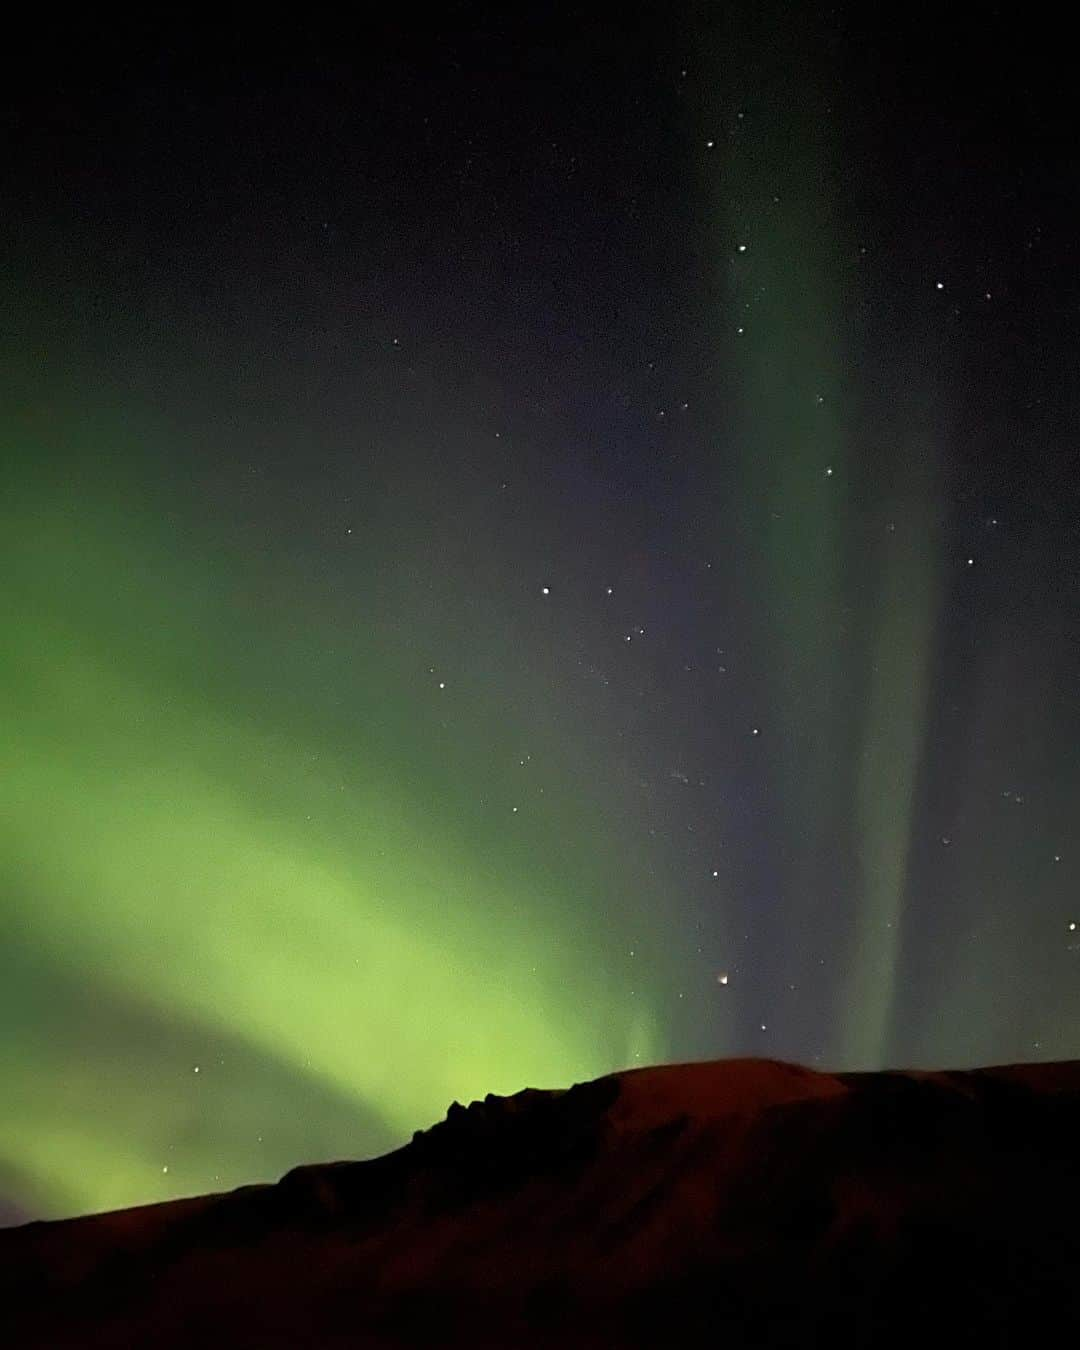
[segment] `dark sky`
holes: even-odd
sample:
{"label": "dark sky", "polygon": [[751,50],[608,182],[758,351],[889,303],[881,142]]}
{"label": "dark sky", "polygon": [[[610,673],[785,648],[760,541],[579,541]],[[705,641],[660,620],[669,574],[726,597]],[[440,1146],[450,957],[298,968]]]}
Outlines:
{"label": "dark sky", "polygon": [[1078,421],[1080,160],[1067,25],[991,6],[976,21],[908,7],[899,18],[790,4],[599,8],[461,5],[348,26],[193,27],[186,17],[107,31],[96,18],[38,30],[10,49],[0,102],[4,652],[0,708],[8,785],[0,835],[0,1054],[11,1089],[0,1111],[0,1208],[12,1214],[67,1214],[268,1178],[301,1160],[363,1155],[395,1144],[458,1098],[565,1083],[645,1061],[760,1054],[839,1068],[1042,1060],[1078,1054],[1080,476]]}

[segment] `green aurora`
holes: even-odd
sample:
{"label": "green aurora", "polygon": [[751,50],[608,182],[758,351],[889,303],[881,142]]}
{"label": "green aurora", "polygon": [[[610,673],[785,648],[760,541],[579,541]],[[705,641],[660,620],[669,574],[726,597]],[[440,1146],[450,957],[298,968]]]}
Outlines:
{"label": "green aurora", "polygon": [[[908,359],[905,334],[894,334],[896,363],[910,367],[902,418],[879,419],[875,453],[859,454],[867,432],[855,421],[866,392],[860,388],[859,353],[865,341],[852,320],[864,300],[859,243],[850,209],[848,129],[837,105],[839,78],[809,16],[792,15],[782,43],[775,40],[776,13],[770,5],[730,33],[718,106],[707,110],[708,125],[726,132],[725,171],[711,180],[715,219],[723,222],[721,290],[731,317],[723,341],[724,362],[740,371],[733,398],[740,451],[738,484],[746,499],[738,557],[759,604],[772,737],[785,748],[774,769],[773,828],[785,849],[777,866],[784,930],[771,930],[763,957],[797,968],[810,935],[846,906],[850,924],[841,974],[832,993],[836,1028],[829,1057],[849,1068],[879,1068],[893,1053],[894,988],[901,960],[914,792],[926,730],[926,675],[934,655],[938,544],[930,509],[937,483],[934,410],[926,364]],[[859,517],[892,520],[871,545],[860,539],[861,566],[851,566]],[[837,895],[836,878],[847,867],[849,894]],[[916,407],[911,390],[923,392],[924,406]],[[856,659],[837,659],[847,647]]]}
{"label": "green aurora", "polygon": [[[570,841],[574,825],[544,810],[543,788],[523,791],[478,709],[423,669],[431,721],[417,726],[406,658],[357,624],[353,641],[322,628],[293,558],[270,558],[281,580],[269,606],[252,605],[243,558],[210,557],[176,512],[150,513],[132,478],[113,480],[111,501],[70,462],[51,475],[26,473],[3,518],[5,806],[3,816],[3,1070],[8,1093],[0,1152],[19,1161],[27,1197],[48,1214],[104,1208],[268,1176],[302,1156],[377,1151],[443,1114],[450,1100],[593,1076],[624,1064],[662,1059],[665,1045],[644,991],[628,991],[620,963],[604,955],[612,935],[587,918],[618,879]],[[474,715],[473,735],[446,737],[441,711],[453,702],[460,726]],[[485,784],[475,820],[460,806],[474,783]],[[584,820],[598,813],[585,797],[564,808]],[[528,800],[531,825],[520,826],[515,800]],[[25,442],[11,459],[33,462]]]}
{"label": "green aurora", "polygon": [[[992,256],[1014,292],[961,263],[970,221],[883,118],[872,84],[895,66],[806,12],[766,7],[677,16],[663,42],[611,61],[609,34],[574,33],[561,100],[542,44],[482,73],[436,135],[439,80],[402,106],[395,62],[372,57],[372,92],[350,78],[304,104],[288,60],[253,93],[207,84],[201,104],[174,72],[161,97],[163,134],[125,84],[115,131],[107,89],[96,122],[68,113],[77,219],[65,217],[68,184],[28,197],[13,266],[0,431],[0,726],[5,787],[0,803],[0,1199],[18,1215],[54,1217],[272,1179],[299,1162],[377,1154],[471,1097],[567,1083],[646,1061],[763,1053],[842,1070],[1073,1056],[1080,1008],[1075,872],[1070,852],[1080,794],[1075,502],[1055,456],[1075,422],[1073,366],[1041,374],[1042,324],[1065,307],[1024,270],[1041,266],[1034,236]],[[256,128],[215,159],[207,147],[232,125]],[[906,219],[909,185],[925,189],[927,217]],[[115,178],[98,159],[117,134]],[[513,45],[483,37],[491,61]]]}

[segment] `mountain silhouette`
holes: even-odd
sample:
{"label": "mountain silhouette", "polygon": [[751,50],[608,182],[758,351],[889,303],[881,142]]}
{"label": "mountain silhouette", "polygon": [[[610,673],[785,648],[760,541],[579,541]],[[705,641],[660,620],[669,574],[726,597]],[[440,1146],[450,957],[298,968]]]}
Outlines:
{"label": "mountain silhouette", "polygon": [[296,1167],[275,1184],[0,1232],[0,1342],[11,1347],[451,1347],[727,1347],[1031,1346],[1080,1337],[1080,1062],[929,1072],[824,1073],[777,1061],[746,1059],[635,1069],[557,1091],[535,1090],[450,1108],[446,1119],[382,1158]]}

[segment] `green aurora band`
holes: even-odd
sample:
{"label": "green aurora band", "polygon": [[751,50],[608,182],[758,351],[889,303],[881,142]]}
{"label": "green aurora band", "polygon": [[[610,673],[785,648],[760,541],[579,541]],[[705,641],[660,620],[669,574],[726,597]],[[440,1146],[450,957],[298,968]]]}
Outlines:
{"label": "green aurora band", "polygon": [[[369,620],[344,637],[296,558],[273,552],[254,565],[147,496],[121,458],[84,454],[23,475],[0,524],[5,603],[2,699],[5,792],[0,843],[2,970],[0,1057],[7,1098],[0,1122],[1,1188],[28,1211],[48,1215],[118,1206],[273,1176],[299,1160],[385,1149],[443,1114],[450,1100],[580,1079],[665,1054],[655,1017],[629,984],[600,919],[624,880],[581,845],[583,820],[604,836],[597,806],[571,787],[571,819],[545,809],[542,788],[532,790],[527,823],[507,803],[525,799],[481,698],[444,689],[423,669],[430,721],[416,719],[417,655]],[[357,594],[392,569],[374,532],[357,567]],[[533,757],[559,781],[589,779],[548,749]],[[51,460],[26,439],[8,451],[9,464]],[[453,735],[445,729],[448,700],[459,710]]]}

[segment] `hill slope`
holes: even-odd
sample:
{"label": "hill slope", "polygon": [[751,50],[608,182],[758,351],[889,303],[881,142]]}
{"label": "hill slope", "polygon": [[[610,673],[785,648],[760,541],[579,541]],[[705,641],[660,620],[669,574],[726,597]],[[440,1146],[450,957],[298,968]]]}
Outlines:
{"label": "hill slope", "polygon": [[530,1091],[450,1109],[447,1119],[381,1159],[298,1167],[275,1185],[0,1232],[0,1314],[14,1330],[4,1343],[23,1346],[571,1346],[910,1346],[911,1338],[956,1344],[1022,1345],[1080,1330],[1080,1062],[937,1073],[827,1074],[773,1061],[743,1060],[633,1070],[560,1091]]}

